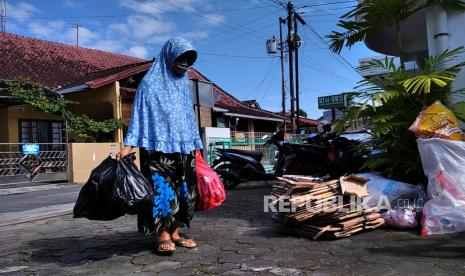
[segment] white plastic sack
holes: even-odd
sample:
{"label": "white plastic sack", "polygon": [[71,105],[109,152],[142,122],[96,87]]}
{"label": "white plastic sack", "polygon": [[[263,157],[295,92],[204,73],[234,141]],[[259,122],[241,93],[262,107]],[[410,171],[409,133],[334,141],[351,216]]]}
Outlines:
{"label": "white plastic sack", "polygon": [[[365,184],[369,193],[367,204],[372,207],[380,207],[380,206],[393,208],[422,207],[426,196],[422,187],[386,178],[375,172],[368,173],[361,173],[356,175],[371,180]],[[387,201],[390,206],[386,206]]]}
{"label": "white plastic sack", "polygon": [[436,138],[429,139],[417,139],[420,154],[425,175],[428,177],[428,189],[427,189],[429,201],[427,201],[423,209],[422,226],[422,235],[441,234],[465,231],[465,142],[448,140]]}

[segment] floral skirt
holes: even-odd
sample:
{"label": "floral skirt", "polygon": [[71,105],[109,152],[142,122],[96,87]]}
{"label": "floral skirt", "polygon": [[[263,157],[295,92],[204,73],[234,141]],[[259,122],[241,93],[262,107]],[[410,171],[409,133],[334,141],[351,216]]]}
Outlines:
{"label": "floral skirt", "polygon": [[138,228],[141,233],[146,234],[157,233],[164,230],[168,230],[174,227],[189,227],[196,205],[196,186],[197,184],[195,160],[195,151],[189,154],[173,153],[168,154],[159,152],[147,152],[145,158],[143,158],[142,171],[154,187],[154,191],[153,204],[152,208],[145,213],[138,216]]}

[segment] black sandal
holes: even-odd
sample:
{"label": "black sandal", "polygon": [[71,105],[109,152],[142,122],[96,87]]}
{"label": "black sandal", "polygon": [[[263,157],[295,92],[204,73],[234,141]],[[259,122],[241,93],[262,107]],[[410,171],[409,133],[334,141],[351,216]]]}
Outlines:
{"label": "black sandal", "polygon": [[[158,241],[156,242],[157,246],[157,253],[161,254],[165,254],[170,255],[174,253],[176,251],[175,244],[172,240],[168,239],[169,240],[164,240]],[[170,249],[164,249],[163,245],[165,245],[168,244],[170,245]]]}

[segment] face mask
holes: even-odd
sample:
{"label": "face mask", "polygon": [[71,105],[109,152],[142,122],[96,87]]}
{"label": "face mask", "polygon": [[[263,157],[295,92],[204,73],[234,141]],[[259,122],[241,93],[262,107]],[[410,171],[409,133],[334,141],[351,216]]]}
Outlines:
{"label": "face mask", "polygon": [[173,70],[175,74],[180,75],[182,75],[186,73],[190,68],[191,67],[185,64],[183,64],[175,63]]}

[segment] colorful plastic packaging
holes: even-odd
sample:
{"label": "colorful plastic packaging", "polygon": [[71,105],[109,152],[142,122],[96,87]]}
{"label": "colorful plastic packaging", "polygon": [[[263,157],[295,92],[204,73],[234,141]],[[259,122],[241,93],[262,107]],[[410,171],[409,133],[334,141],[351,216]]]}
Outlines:
{"label": "colorful plastic packaging", "polygon": [[420,138],[440,138],[449,140],[460,141],[465,140],[465,139],[458,120],[454,114],[439,101],[437,101],[420,113],[416,120],[411,126],[409,130],[415,133],[416,136]]}

